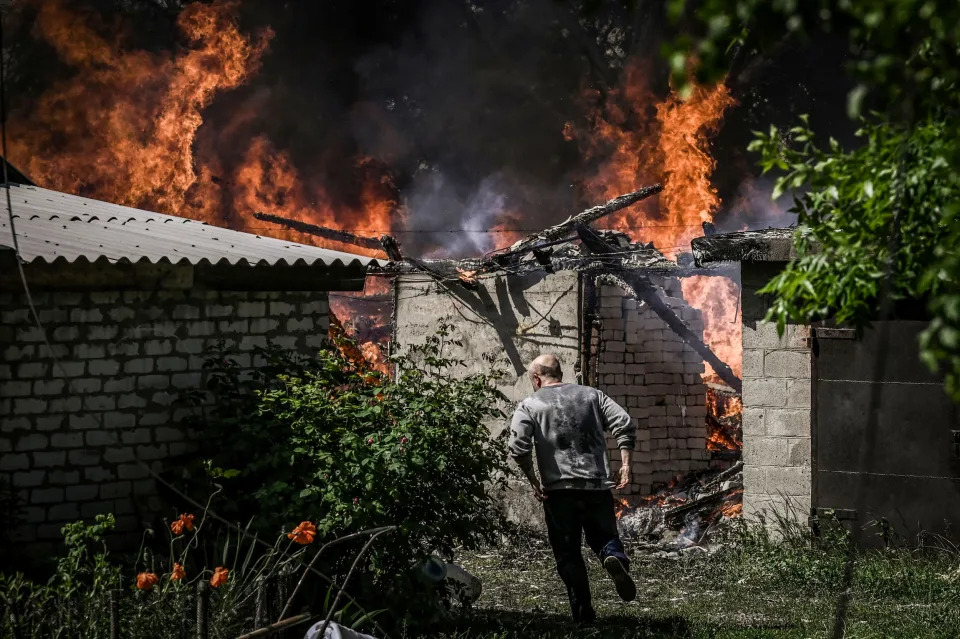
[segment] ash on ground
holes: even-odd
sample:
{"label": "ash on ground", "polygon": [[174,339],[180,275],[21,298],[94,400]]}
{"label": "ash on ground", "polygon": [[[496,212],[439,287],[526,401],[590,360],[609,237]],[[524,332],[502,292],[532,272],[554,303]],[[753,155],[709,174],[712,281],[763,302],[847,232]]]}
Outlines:
{"label": "ash on ground", "polygon": [[656,556],[676,557],[693,552],[712,552],[716,547],[715,540],[717,532],[730,525],[732,519],[741,516],[743,487],[742,462],[737,462],[734,466],[721,472],[685,478],[668,486],[656,494],[646,498],[638,505],[631,507],[624,504],[617,514],[621,536],[628,545]]}

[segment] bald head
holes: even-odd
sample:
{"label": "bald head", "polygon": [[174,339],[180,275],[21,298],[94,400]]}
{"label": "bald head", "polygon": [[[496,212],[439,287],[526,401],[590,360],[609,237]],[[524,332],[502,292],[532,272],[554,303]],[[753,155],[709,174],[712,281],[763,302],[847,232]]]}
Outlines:
{"label": "bald head", "polygon": [[538,356],[529,366],[528,371],[535,390],[548,383],[562,381],[562,372],[560,363],[556,355],[549,353],[545,353]]}

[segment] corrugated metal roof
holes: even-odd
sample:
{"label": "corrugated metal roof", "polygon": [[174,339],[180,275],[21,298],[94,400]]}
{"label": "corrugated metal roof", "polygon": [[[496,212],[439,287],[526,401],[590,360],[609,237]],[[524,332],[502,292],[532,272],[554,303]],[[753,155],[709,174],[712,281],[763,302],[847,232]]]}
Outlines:
{"label": "corrugated metal roof", "polygon": [[[361,268],[377,262],[372,258],[221,228],[191,219],[150,212],[31,186],[11,185],[10,190],[15,225],[21,258],[27,262],[88,261],[172,263],[193,264],[299,265]],[[0,245],[13,245],[5,203],[0,198]]]}

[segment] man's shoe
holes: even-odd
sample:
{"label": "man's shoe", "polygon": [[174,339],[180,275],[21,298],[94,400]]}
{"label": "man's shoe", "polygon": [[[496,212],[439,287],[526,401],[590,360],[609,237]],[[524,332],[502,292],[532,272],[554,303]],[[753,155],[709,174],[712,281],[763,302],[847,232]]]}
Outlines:
{"label": "man's shoe", "polygon": [[614,582],[617,593],[623,601],[633,601],[636,597],[636,585],[623,562],[618,558],[614,556],[608,556],[603,561],[603,566]]}

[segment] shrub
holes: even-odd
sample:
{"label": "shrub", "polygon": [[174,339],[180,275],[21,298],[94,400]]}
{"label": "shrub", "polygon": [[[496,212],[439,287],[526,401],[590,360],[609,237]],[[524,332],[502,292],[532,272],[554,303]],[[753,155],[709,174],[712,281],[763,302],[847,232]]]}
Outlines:
{"label": "shrub", "polygon": [[309,518],[315,520],[321,538],[327,539],[383,525],[397,525],[398,530],[371,551],[371,564],[380,575],[396,575],[433,552],[449,557],[456,547],[476,548],[494,540],[505,524],[498,491],[504,487],[507,471],[505,445],[490,438],[489,420],[504,418],[498,403],[504,399],[485,375],[457,376],[463,363],[443,357],[446,326],[424,344],[393,360],[400,371],[395,380],[368,368],[351,356],[351,343],[331,343],[312,359],[292,358],[276,351],[261,353],[267,362],[252,379],[243,379],[228,354],[218,353],[210,360],[213,409],[198,427],[211,455],[206,468],[223,486],[240,516],[258,513],[258,521],[276,530],[280,522]]}

